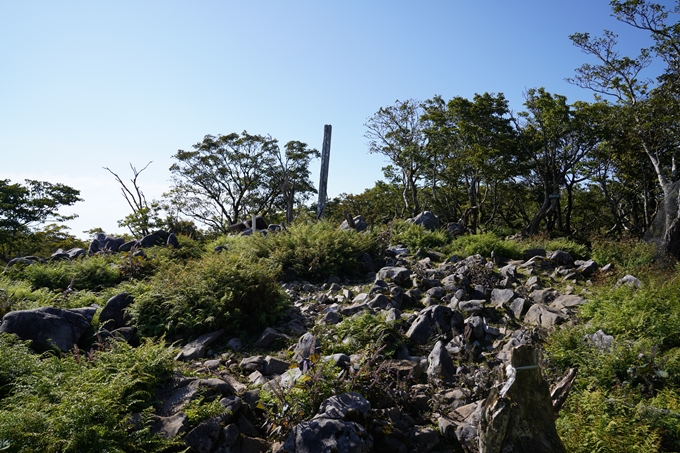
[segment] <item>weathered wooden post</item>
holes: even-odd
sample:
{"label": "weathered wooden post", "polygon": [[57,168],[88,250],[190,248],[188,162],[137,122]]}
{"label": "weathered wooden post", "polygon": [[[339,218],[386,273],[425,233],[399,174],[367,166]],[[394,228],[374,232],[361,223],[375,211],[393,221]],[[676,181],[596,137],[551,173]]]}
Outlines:
{"label": "weathered wooden post", "polygon": [[327,200],[327,185],[329,165],[332,125],[324,125],[324,136],[322,150],[319,190],[318,192],[317,219],[323,218],[325,208]]}

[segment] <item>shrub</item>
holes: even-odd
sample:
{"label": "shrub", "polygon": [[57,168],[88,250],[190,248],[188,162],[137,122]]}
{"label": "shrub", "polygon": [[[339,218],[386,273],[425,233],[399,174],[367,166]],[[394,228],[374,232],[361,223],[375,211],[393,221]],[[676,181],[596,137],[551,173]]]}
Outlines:
{"label": "shrub", "polygon": [[136,287],[136,301],[130,308],[130,312],[141,334],[147,336],[159,336],[165,334],[196,335],[221,328],[254,331],[271,322],[283,306],[284,295],[276,281],[280,269],[263,260],[230,254],[208,254],[201,259],[184,264],[174,263],[152,277],[146,285]]}
{"label": "shrub", "polygon": [[643,272],[649,268],[655,261],[656,248],[654,243],[648,243],[638,240],[631,239],[621,241],[601,240],[595,241],[592,246],[592,257],[598,264],[603,265],[610,263],[614,264],[620,270],[625,273],[634,273]]}
{"label": "shrub", "polygon": [[374,254],[376,247],[375,237],[370,233],[340,230],[326,222],[295,223],[285,231],[265,236],[258,234],[246,237],[228,238],[229,254],[241,256],[245,259],[259,258],[268,261],[270,265],[283,269],[293,269],[299,278],[313,280],[323,280],[332,275],[352,277],[359,276],[362,270],[357,260],[357,254],[362,253]]}
{"label": "shrub", "polygon": [[574,259],[586,259],[588,256],[588,248],[584,245],[566,238],[552,238],[538,235],[520,242],[523,250],[534,248],[542,248],[548,251],[554,251],[561,250],[569,253]]}
{"label": "shrub", "polygon": [[99,290],[103,288],[113,286],[120,281],[120,270],[113,262],[112,258],[108,257],[94,256],[79,260],[40,264],[35,264],[28,266],[13,266],[8,273],[11,278],[29,281],[34,289],[41,288],[47,288],[51,290],[65,290],[69,287],[76,290]]}
{"label": "shrub", "polygon": [[450,253],[465,257],[472,255],[479,254],[485,257],[489,257],[492,251],[500,257],[516,259],[522,257],[521,247],[516,242],[503,240],[492,233],[483,233],[474,235],[466,235],[456,238],[446,250]]}
{"label": "shrub", "polygon": [[407,246],[413,254],[420,248],[440,248],[451,242],[449,235],[443,230],[439,230],[429,231],[422,226],[402,221],[396,221],[391,224],[392,232],[391,244],[402,244]]}
{"label": "shrub", "polygon": [[384,354],[389,355],[395,351],[397,346],[403,339],[398,330],[399,322],[387,322],[383,315],[375,315],[367,312],[347,318],[332,328],[328,328],[322,335],[322,340],[324,344],[324,349],[332,353],[340,353],[351,354],[364,352],[369,349],[380,348],[385,348]]}

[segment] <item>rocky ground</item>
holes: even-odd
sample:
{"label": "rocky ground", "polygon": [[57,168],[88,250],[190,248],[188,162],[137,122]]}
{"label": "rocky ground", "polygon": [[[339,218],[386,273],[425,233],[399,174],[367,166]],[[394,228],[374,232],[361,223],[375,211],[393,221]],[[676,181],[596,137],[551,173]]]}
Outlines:
{"label": "rocky ground", "polygon": [[[574,322],[577,308],[587,300],[589,279],[598,272],[608,272],[592,261],[582,262],[561,251],[527,250],[524,259],[508,262],[478,255],[459,260],[426,250],[411,251],[399,246],[388,248],[384,266],[363,281],[352,282],[333,277],[323,284],[295,281],[282,284],[293,305],[252,344],[242,344],[240,339],[218,330],[183,346],[176,360],[182,363],[171,383],[160,391],[152,430],[172,439],[178,436],[197,453],[276,451],[280,452],[437,452],[564,451],[553,422],[575,376],[552,376],[540,354],[545,334],[560,324]],[[133,300],[122,293],[111,299],[100,315],[100,320],[112,333],[127,339],[133,337],[124,310]],[[20,334],[22,322],[35,331],[36,319],[61,316],[52,309],[7,313],[0,329],[33,339],[30,333]],[[217,402],[224,408],[189,431],[187,409],[198,399]],[[76,336],[92,319],[91,309],[69,310],[65,326],[49,327]],[[591,337],[594,347],[606,348],[609,338],[603,334]],[[132,418],[138,429],[146,422],[139,415]],[[41,335],[55,337],[45,326]]]}

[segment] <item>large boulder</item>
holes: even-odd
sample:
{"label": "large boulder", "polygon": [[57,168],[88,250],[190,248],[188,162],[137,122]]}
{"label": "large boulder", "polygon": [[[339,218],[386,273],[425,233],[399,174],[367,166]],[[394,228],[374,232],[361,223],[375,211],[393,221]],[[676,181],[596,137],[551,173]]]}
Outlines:
{"label": "large boulder", "polygon": [[440,224],[438,219],[435,214],[430,211],[424,211],[419,214],[415,217],[407,220],[407,222],[412,223],[423,226],[426,230],[434,230],[438,228]]}
{"label": "large boulder", "polygon": [[166,245],[168,238],[168,233],[162,230],[158,230],[144,237],[136,242],[136,247],[141,248],[149,248],[155,246],[161,246]]}
{"label": "large boulder", "polygon": [[31,340],[37,349],[44,349],[56,346],[62,351],[67,352],[77,344],[90,325],[96,309],[95,307],[80,309],[62,309],[51,307],[42,307],[37,309],[12,311],[4,316],[0,325],[0,332],[16,334],[21,340]]}
{"label": "large boulder", "polygon": [[353,229],[359,232],[368,229],[369,225],[366,221],[363,216],[357,214],[352,220],[351,225],[348,220],[344,220],[340,226],[340,229],[345,230],[349,230]]}
{"label": "large boulder", "polygon": [[93,255],[99,252],[119,252],[120,246],[124,244],[125,240],[122,238],[117,238],[110,236],[108,236],[103,233],[99,233],[95,239],[91,242],[88,251],[88,255]]}
{"label": "large boulder", "polygon": [[134,298],[129,293],[123,292],[111,297],[107,302],[99,317],[101,323],[103,327],[110,331],[127,326],[130,318],[126,311],[127,307],[134,302]]}
{"label": "large boulder", "polygon": [[345,393],[331,397],[322,403],[318,413],[313,419],[301,423],[292,429],[285,443],[277,452],[282,453],[366,453],[373,451],[373,439],[363,425],[370,410],[370,404],[364,397],[357,393]]}

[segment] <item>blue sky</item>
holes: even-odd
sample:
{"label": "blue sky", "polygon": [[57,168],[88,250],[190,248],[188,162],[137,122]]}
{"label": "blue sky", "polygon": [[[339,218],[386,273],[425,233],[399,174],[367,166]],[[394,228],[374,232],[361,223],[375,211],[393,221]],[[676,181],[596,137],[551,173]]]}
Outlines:
{"label": "blue sky", "polygon": [[[66,183],[80,190],[85,201],[62,211],[79,213],[79,218],[68,223],[72,233],[85,238],[81,231],[98,226],[111,233],[120,232],[116,222],[130,212],[114,179],[101,167],[109,167],[127,180],[132,176],[128,163],[140,168],[154,161],[138,180],[149,201],[168,189],[173,154],[179,149],[189,149],[205,136],[241,132],[272,135],[282,144],[295,139],[321,149],[324,123],[333,125],[328,196],[361,192],[382,178],[383,157],[367,153],[364,122],[381,107],[406,99],[428,99],[438,93],[446,99],[486,92],[504,93],[514,111],[522,110],[523,94],[528,88],[543,87],[553,93],[566,95],[569,101],[592,100],[592,94],[564,82],[588,57],[572,45],[567,35],[583,31],[598,35],[606,28],[619,33],[622,53],[632,54],[650,43],[646,34],[614,20],[607,0],[425,1],[421,2],[391,1],[121,1],[113,2],[0,0],[0,178],[19,182],[26,178]],[[313,179],[318,186],[318,162],[313,165]]]}

